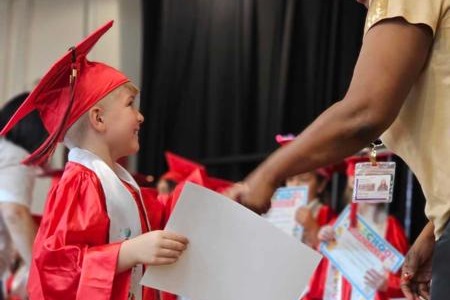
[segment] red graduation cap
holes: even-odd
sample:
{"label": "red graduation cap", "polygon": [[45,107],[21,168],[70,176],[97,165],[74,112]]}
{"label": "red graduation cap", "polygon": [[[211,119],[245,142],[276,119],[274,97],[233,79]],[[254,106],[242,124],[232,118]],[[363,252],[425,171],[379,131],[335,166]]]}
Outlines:
{"label": "red graduation cap", "polygon": [[[184,178],[176,183],[178,183],[175,188],[170,194],[170,195],[163,200],[167,206],[170,214],[174,208],[178,200],[185,185],[188,181],[196,184],[202,186],[206,187],[207,180],[207,176],[205,168],[196,168]],[[168,153],[174,155],[174,153],[166,152],[166,158]],[[168,179],[168,178],[162,177]]]}
{"label": "red graduation cap", "polygon": [[206,169],[201,169],[199,168],[195,170],[184,180],[184,183],[188,181],[202,186],[217,192],[219,193],[222,192],[233,185],[233,182],[228,181],[223,179],[212,177],[210,177],[207,173]]}
{"label": "red graduation cap", "polygon": [[218,178],[212,177],[208,177],[207,180],[207,187],[212,190],[217,191],[215,192],[221,193],[223,192],[232,186],[234,183],[230,181]]}
{"label": "red graduation cap", "polygon": [[220,193],[224,191],[233,184],[232,182],[217,178],[209,177],[205,168],[195,168],[188,176],[178,183],[174,190],[168,197],[164,199],[165,205],[168,205],[169,213],[170,214],[177,202],[180,196],[184,186],[187,182],[191,182],[196,184],[207,188]]}
{"label": "red graduation cap", "polygon": [[[363,152],[362,153],[349,157],[345,159],[346,167],[346,172],[347,176],[354,176],[355,174],[355,167],[357,163],[365,162],[369,162],[370,161],[369,157],[369,153]],[[393,156],[393,153],[389,151],[384,151],[386,152],[381,152],[377,154],[377,161],[386,161]]]}
{"label": "red graduation cap", "polygon": [[321,176],[327,181],[330,181],[334,172],[335,172],[335,168],[332,166],[328,166],[326,167],[322,167],[315,170],[317,174],[318,173]]}
{"label": "red graduation cap", "polygon": [[193,172],[198,169],[205,170],[204,166],[195,162],[180,156],[168,151],[165,152],[166,159],[169,169],[169,171],[162,175],[162,179],[170,180],[178,183],[184,180]]}
{"label": "red graduation cap", "polygon": [[26,164],[44,164],[54,151],[58,142],[60,142],[69,128],[86,112],[96,103],[112,91],[129,80],[126,76],[117,70],[103,63],[87,61],[86,56],[104,33],[112,27],[114,21],[109,21],[88,36],[76,46],[72,48],[56,62],[44,76],[28,97],[5,126],[0,133],[4,135],[10,130],[23,118],[31,112],[37,109],[49,135],[45,142],[34,152],[22,162]]}
{"label": "red graduation cap", "polygon": [[203,165],[180,156],[168,151],[165,153],[166,157],[167,163],[169,167],[169,171],[164,174],[161,178],[174,181],[175,182],[182,186],[185,181],[189,181],[198,184],[215,191],[220,193],[233,185],[233,182],[222,179],[208,176],[206,168]]}

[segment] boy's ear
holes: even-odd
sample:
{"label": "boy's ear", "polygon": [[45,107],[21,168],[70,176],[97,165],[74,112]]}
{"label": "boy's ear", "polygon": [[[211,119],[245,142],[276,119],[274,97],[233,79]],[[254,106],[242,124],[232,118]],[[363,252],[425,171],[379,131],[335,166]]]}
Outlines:
{"label": "boy's ear", "polygon": [[103,115],[103,110],[101,107],[95,106],[89,110],[89,115],[88,113],[89,118],[89,122],[93,128],[94,129],[99,132],[104,132],[106,128],[105,125]]}

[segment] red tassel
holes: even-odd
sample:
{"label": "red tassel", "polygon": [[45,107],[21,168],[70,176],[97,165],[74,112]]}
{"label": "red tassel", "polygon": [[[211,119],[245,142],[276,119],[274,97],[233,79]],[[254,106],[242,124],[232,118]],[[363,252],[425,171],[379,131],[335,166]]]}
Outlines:
{"label": "red tassel", "polygon": [[358,204],[356,203],[351,203],[350,212],[350,228],[356,228],[357,226],[357,216]]}
{"label": "red tassel", "polygon": [[41,165],[45,164],[55,151],[58,143],[64,136],[66,132],[65,127],[71,111],[74,102],[75,96],[75,92],[77,80],[75,79],[70,86],[70,100],[66,110],[57,130],[47,138],[44,142],[39,148],[21,162],[26,165]]}

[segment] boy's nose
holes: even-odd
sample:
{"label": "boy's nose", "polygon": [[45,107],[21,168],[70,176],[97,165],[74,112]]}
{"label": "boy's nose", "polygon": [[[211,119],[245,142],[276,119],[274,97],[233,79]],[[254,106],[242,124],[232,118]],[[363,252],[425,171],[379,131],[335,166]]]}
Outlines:
{"label": "boy's nose", "polygon": [[138,119],[139,123],[143,123],[144,121],[144,117],[138,110]]}

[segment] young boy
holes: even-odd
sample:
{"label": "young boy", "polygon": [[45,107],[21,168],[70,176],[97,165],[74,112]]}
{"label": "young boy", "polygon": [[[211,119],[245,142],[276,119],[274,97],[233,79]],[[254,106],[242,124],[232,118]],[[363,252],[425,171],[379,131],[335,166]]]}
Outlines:
{"label": "young boy", "polygon": [[115,162],[120,158],[137,152],[139,148],[138,137],[139,128],[144,118],[134,106],[134,99],[138,91],[122,73],[104,64],[87,61],[86,55],[102,35],[112,26],[112,22],[108,22],[67,53],[52,67],[5,127],[0,134],[5,134],[22,118],[34,109],[38,110],[50,137],[23,162],[29,164],[35,164],[45,162],[53,152],[58,141],[63,140],[70,149],[68,162],[61,180],[50,192],[41,225],[34,243],[28,291],[31,299],[158,299],[157,294],[144,292],[139,283],[145,265],[162,265],[175,263],[188,243],[185,237],[163,231],[151,231],[139,188],[129,173]]}

